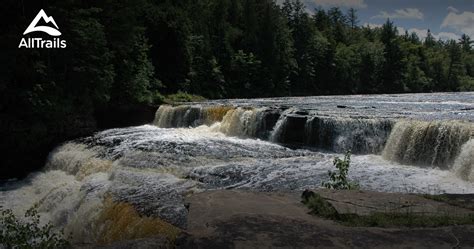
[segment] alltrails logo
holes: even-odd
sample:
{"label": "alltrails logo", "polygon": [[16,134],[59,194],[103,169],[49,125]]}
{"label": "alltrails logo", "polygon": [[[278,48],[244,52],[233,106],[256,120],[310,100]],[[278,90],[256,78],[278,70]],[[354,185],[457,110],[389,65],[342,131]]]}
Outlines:
{"label": "alltrails logo", "polygon": [[[34,32],[42,32],[46,33],[51,36],[59,36],[62,34],[59,30],[58,26],[53,18],[47,16],[42,8],[24,32],[23,35],[25,35]],[[48,39],[38,38],[33,38],[29,37],[26,39],[22,38],[18,47],[19,48],[66,48],[66,41],[59,38]],[[51,23],[55,27],[45,26],[37,26],[41,19],[47,24]]]}

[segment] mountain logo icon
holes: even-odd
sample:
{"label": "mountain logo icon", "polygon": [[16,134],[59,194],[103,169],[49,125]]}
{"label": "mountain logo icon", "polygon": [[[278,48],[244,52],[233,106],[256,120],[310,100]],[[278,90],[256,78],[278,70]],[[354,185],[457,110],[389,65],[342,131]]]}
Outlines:
{"label": "mountain logo icon", "polygon": [[[43,9],[41,9],[33,20],[24,32],[23,35],[25,35],[32,32],[36,32],[39,31],[44,32],[52,36],[60,36],[61,32],[57,29],[59,29],[53,17],[48,17],[46,13],[45,13]],[[42,19],[47,23],[52,23],[56,28],[48,26],[36,26],[40,20],[41,19]]]}

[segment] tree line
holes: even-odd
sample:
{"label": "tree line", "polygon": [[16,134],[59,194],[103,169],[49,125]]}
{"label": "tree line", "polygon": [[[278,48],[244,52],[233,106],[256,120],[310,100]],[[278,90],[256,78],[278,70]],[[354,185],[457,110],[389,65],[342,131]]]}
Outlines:
{"label": "tree line", "polygon": [[[97,118],[114,108],[140,106],[156,106],[163,102],[165,95],[179,92],[199,95],[209,98],[292,96],[334,94],[458,91],[474,90],[474,57],[471,40],[466,34],[458,41],[437,41],[430,33],[424,41],[415,34],[398,34],[395,25],[389,20],[380,28],[371,28],[360,25],[355,8],[346,12],[339,8],[316,9],[310,14],[300,0],[286,1],[280,5],[271,0],[101,0],[92,1],[70,0],[49,0],[29,1],[6,0],[0,10],[1,31],[0,82],[0,103],[2,140],[1,149],[13,154],[17,151],[33,151],[37,147],[47,147],[64,138],[82,135],[97,126]],[[68,41],[66,49],[31,49],[17,48],[23,32],[41,8],[54,17],[62,33],[61,39]],[[17,163],[17,159],[11,158],[7,165]],[[32,36],[42,36],[36,32]]]}
{"label": "tree line", "polygon": [[6,73],[2,75],[2,87],[10,93],[24,93],[21,99],[31,105],[52,108],[56,102],[75,102],[74,106],[92,107],[105,104],[159,103],[163,95],[180,91],[215,98],[367,93],[451,91],[472,90],[474,77],[474,58],[471,39],[465,34],[459,41],[437,41],[429,32],[424,42],[414,33],[398,34],[396,26],[389,20],[379,29],[360,26],[356,9],[349,9],[346,13],[336,7],[327,10],[320,8],[310,14],[300,0],[286,0],[281,6],[270,0],[205,0],[159,1],[101,0],[92,2],[71,0],[54,2],[26,4],[22,1],[10,1],[7,9],[18,9],[1,16],[8,25],[5,31],[6,41],[15,46],[21,33],[41,6],[59,21],[65,37],[69,42],[66,50],[25,50],[11,49],[2,57],[9,66]]}

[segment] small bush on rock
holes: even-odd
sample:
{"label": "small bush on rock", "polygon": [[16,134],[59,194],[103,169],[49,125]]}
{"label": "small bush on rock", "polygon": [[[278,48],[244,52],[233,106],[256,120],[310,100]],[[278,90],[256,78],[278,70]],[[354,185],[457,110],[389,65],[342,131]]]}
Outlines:
{"label": "small bush on rock", "polygon": [[343,190],[348,190],[359,189],[359,183],[349,181],[347,177],[350,164],[350,159],[351,155],[349,150],[345,155],[343,159],[336,157],[333,162],[333,164],[337,169],[337,171],[328,171],[328,173],[330,180],[326,182],[323,182],[322,186],[326,188],[332,189]]}

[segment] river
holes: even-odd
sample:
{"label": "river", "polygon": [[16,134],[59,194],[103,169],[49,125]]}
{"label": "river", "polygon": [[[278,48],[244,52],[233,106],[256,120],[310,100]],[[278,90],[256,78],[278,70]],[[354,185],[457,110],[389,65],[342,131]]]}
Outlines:
{"label": "river", "polygon": [[108,201],[132,204],[140,215],[160,218],[179,227],[185,227],[187,211],[183,197],[205,190],[227,188],[241,188],[262,191],[289,191],[320,187],[323,182],[328,180],[328,170],[333,170],[332,160],[349,150],[353,153],[349,173],[350,179],[359,183],[362,190],[393,192],[438,194],[443,193],[474,193],[474,92],[424,94],[330,96],[290,98],[218,100],[177,106],[163,105],[158,109],[153,123],[135,127],[105,130],[88,137],[64,143],[51,152],[43,171],[34,173],[22,181],[1,185],[0,205],[21,214],[36,203],[44,221],[50,221],[57,227],[64,228],[66,234],[72,234],[72,242],[98,241],[103,227],[99,221],[102,213],[109,208]]}

